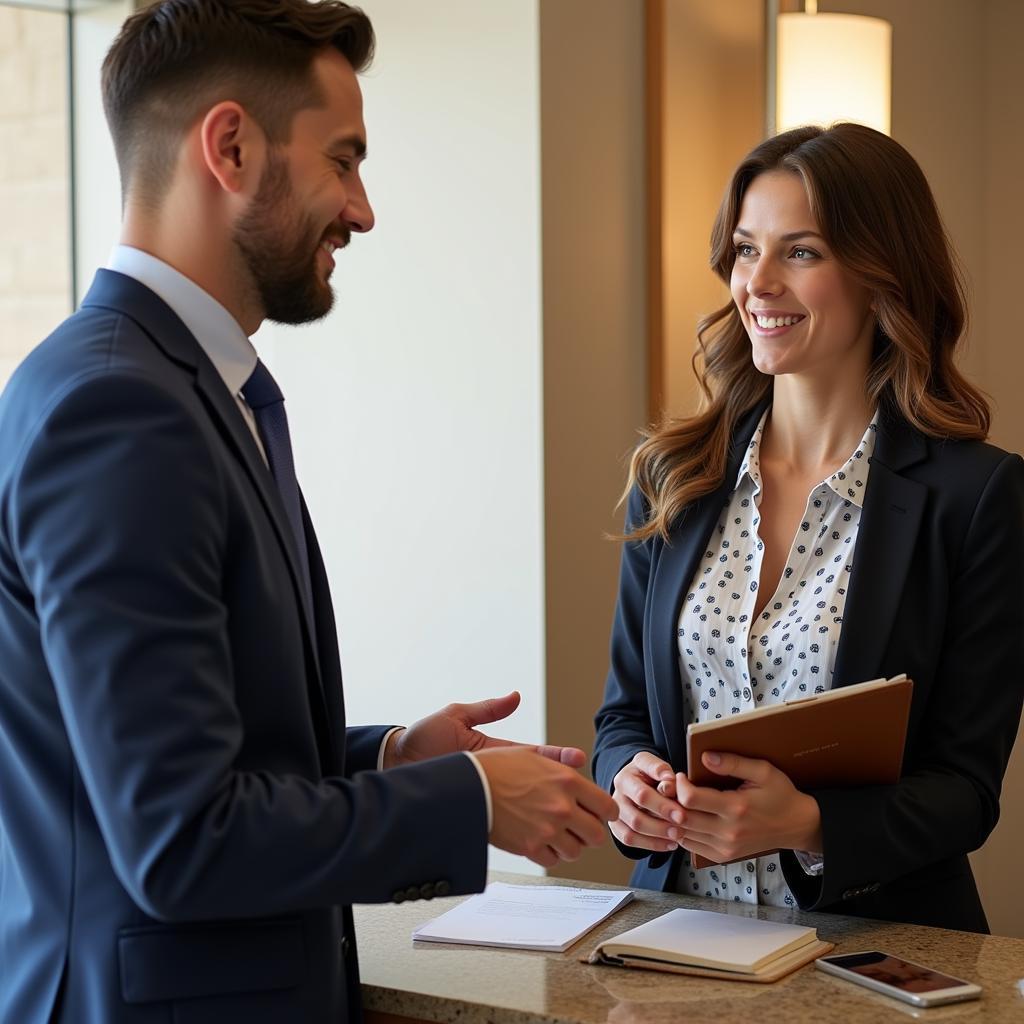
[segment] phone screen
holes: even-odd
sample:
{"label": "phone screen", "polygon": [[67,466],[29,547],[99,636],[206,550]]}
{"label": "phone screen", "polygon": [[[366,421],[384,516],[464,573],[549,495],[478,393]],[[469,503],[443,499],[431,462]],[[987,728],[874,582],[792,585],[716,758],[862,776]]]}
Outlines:
{"label": "phone screen", "polygon": [[828,957],[828,962],[857,974],[894,987],[906,992],[922,993],[961,986],[966,984],[963,980],[942,974],[921,965],[877,951],[863,953]]}

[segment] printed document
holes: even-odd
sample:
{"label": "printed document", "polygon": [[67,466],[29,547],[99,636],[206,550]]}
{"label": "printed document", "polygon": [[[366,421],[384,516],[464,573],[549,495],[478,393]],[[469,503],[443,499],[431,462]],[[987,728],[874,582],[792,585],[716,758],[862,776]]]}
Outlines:
{"label": "printed document", "polygon": [[518,948],[562,952],[634,897],[631,890],[610,890],[548,885],[518,885],[494,882],[482,893],[470,897],[451,910],[417,929],[412,935],[415,940]]}

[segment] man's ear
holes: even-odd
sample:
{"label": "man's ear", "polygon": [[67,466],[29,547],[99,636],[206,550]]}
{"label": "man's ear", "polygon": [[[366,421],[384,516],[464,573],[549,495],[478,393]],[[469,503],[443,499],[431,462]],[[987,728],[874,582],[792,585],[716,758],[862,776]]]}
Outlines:
{"label": "man's ear", "polygon": [[200,124],[200,140],[203,159],[208,172],[224,191],[234,193],[245,191],[247,187],[255,188],[259,181],[266,147],[266,139],[262,130],[241,105],[234,101],[222,101],[208,111]]}

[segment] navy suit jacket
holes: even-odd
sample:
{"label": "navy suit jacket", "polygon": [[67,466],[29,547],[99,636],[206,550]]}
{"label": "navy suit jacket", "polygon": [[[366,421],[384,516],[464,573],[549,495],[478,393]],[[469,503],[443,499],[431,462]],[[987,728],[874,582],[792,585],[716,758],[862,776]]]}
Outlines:
{"label": "navy suit jacket", "polygon": [[295,543],[277,488],[235,403],[213,366],[175,314],[147,288],[123,275],[101,270],[82,307],[26,359],[0,398],[0,1020],[6,1024],[156,1024],[331,1022],[358,1019],[360,996],[350,904],[480,890],[486,871],[486,806],[477,770],[463,754],[383,772],[372,771],[385,727],[346,730],[337,642],[326,577],[313,529],[305,518],[314,605],[303,596]]}
{"label": "navy suit jacket", "polygon": [[[790,850],[780,854],[787,881],[801,908],[986,932],[987,925],[966,854],[981,845],[997,822],[1001,782],[1018,726],[1024,692],[1019,648],[1024,621],[1024,461],[983,442],[930,440],[892,414],[882,416],[868,480],[833,679],[834,687],[905,672],[915,681],[902,776],[894,786],[813,791],[821,810],[825,868],[822,877],[805,875]],[[679,610],[709,538],[734,487],[740,461],[765,407],[761,404],[739,423],[722,485],[684,511],[666,544],[659,538],[625,544],[604,704],[596,716],[595,779],[611,791],[614,775],[640,751],[652,751],[685,773],[685,729],[676,635]],[[655,854],[619,846],[625,855],[639,860],[632,884],[653,889],[673,889],[683,853]],[[638,491],[629,500],[627,526],[645,521],[646,507]]]}

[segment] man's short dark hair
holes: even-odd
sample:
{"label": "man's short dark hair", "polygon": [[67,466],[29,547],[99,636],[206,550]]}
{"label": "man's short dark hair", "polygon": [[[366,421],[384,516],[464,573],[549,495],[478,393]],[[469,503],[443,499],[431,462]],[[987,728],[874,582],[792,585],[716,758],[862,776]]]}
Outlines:
{"label": "man's short dark hair", "polygon": [[103,62],[102,80],[104,106],[119,165],[123,192],[151,207],[157,206],[169,187],[183,136],[201,115],[219,100],[235,99],[257,120],[272,145],[287,143],[296,111],[325,103],[311,68],[317,54],[332,47],[342,54],[358,73],[373,59],[374,37],[370,20],[360,9],[335,0],[164,0],[133,15],[126,22]]}

